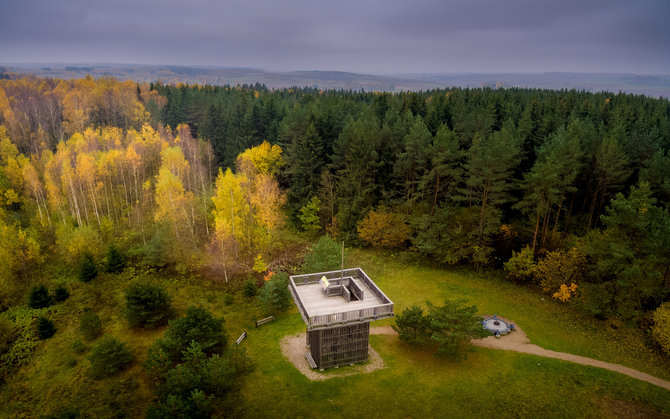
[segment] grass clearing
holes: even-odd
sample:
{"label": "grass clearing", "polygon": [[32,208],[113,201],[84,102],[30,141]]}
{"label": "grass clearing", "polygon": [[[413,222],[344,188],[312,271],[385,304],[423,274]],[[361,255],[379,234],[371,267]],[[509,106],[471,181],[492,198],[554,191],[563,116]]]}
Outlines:
{"label": "grass clearing", "polygon": [[[461,363],[435,358],[432,352],[405,344],[392,335],[371,335],[371,344],[384,360],[386,368],[369,373],[311,382],[282,356],[279,343],[286,335],[304,333],[304,324],[295,307],[273,321],[255,329],[254,322],[261,314],[241,293],[234,294],[234,303],[226,306],[224,294],[217,285],[186,278],[160,278],[153,272],[148,277],[161,281],[173,297],[173,305],[181,315],[189,305],[201,305],[224,319],[230,345],[245,330],[249,335],[241,344],[253,361],[255,369],[244,378],[238,393],[233,395],[234,415],[245,417],[355,416],[420,417],[449,416],[459,417],[558,416],[606,417],[611,415],[613,404],[627,407],[624,411],[648,414],[658,412],[670,414],[670,398],[667,390],[614,372],[526,354],[478,348]],[[58,331],[54,337],[39,343],[28,364],[3,386],[0,395],[0,417],[37,416],[70,409],[86,417],[143,416],[152,399],[152,385],[141,366],[147,349],[165,330],[138,331],[128,329],[122,314],[125,303],[123,291],[135,275],[131,272],[118,277],[104,276],[87,285],[74,280],[68,283],[72,296],[52,315]],[[350,255],[350,265],[362,267],[396,304],[396,310],[427,300],[438,303],[444,298],[463,298],[478,306],[480,313],[497,313],[518,322],[534,343],[543,347],[618,363],[667,379],[670,375],[669,362],[643,346],[640,333],[631,329],[612,330],[600,322],[578,315],[571,309],[532,291],[497,279],[487,273],[482,275],[464,270],[443,270],[408,264],[390,254],[355,249]],[[81,338],[78,318],[84,306],[93,307],[102,320],[104,331],[126,341],[136,360],[129,370],[105,379],[95,381],[88,375],[89,363],[86,357],[94,343],[82,342],[89,350],[75,349],[72,343]],[[392,324],[391,318],[372,325]]]}

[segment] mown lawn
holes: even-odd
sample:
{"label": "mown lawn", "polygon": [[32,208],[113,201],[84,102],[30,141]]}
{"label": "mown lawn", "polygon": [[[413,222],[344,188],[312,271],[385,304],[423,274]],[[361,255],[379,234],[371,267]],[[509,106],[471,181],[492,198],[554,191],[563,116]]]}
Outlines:
{"label": "mown lawn", "polygon": [[[279,343],[285,335],[304,333],[304,323],[295,308],[278,316],[274,322],[255,329],[252,322],[260,315],[247,298],[238,293],[232,305],[224,305],[223,293],[216,286],[191,279],[158,278],[172,294],[175,307],[180,314],[190,305],[201,305],[224,317],[230,343],[245,329],[249,336],[242,344],[254,364],[254,369],[243,381],[232,403],[235,415],[250,417],[380,417],[458,417],[511,416],[608,417],[614,412],[644,416],[659,411],[670,415],[670,391],[613,372],[529,355],[479,348],[460,363],[433,357],[432,353],[406,345],[393,336],[372,335],[371,342],[386,364],[386,368],[370,373],[315,382],[308,380],[282,356]],[[164,331],[130,331],[123,320],[124,290],[133,275],[127,273],[122,277],[103,277],[90,284],[70,280],[72,297],[51,313],[59,330],[54,337],[39,344],[28,364],[3,386],[0,395],[0,416],[37,416],[67,411],[79,412],[83,417],[140,417],[151,402],[153,385],[141,368],[148,347]],[[603,323],[579,316],[571,309],[531,291],[500,280],[495,274],[442,270],[408,264],[389,254],[358,250],[351,253],[350,265],[362,267],[396,304],[396,310],[427,300],[438,303],[444,298],[462,298],[478,306],[480,313],[498,313],[518,323],[534,343],[546,348],[579,354],[626,365],[666,379],[670,378],[670,363],[643,346],[640,333],[630,329],[613,330]],[[88,377],[87,342],[84,349],[72,344],[79,338],[78,316],[85,305],[94,308],[103,321],[105,332],[117,336],[128,344],[137,360],[130,369],[116,376],[97,381]],[[372,323],[376,325],[392,324],[390,319]]]}

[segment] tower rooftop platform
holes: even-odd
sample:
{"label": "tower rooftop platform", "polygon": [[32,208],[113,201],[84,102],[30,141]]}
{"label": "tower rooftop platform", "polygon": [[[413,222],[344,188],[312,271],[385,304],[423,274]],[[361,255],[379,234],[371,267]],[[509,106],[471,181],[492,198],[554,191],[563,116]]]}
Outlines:
{"label": "tower rooftop platform", "polygon": [[309,330],[325,328],[352,323],[357,323],[385,318],[393,316],[393,303],[364,272],[360,267],[342,270],[290,276],[289,287],[293,298]]}

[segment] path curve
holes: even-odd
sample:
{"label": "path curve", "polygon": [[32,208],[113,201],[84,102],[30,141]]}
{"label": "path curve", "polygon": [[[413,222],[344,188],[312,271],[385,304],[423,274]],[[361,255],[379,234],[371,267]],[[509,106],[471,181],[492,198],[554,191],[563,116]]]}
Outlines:
{"label": "path curve", "polygon": [[[498,338],[491,336],[485,338],[472,341],[473,345],[488,348],[512,351],[545,357],[558,359],[584,365],[602,368],[620,373],[655,385],[670,390],[670,382],[622,365],[610,363],[582,356],[567,353],[548,350],[531,343],[526,334],[515,323],[515,330],[505,336]],[[373,327],[370,331],[371,334],[398,334],[389,326]],[[497,317],[509,323],[514,323],[502,317]]]}

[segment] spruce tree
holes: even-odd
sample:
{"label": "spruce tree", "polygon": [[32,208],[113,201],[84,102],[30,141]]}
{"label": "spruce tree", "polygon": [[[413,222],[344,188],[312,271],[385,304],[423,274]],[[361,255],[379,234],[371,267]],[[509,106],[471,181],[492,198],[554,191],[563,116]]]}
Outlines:
{"label": "spruce tree", "polygon": [[37,309],[48,307],[53,304],[53,300],[47,289],[44,285],[40,285],[32,288],[29,298],[29,307]]}
{"label": "spruce tree", "polygon": [[119,251],[114,245],[110,245],[108,251],[107,256],[106,271],[109,273],[118,273],[122,272],[125,267],[125,262],[123,257]]}
{"label": "spruce tree", "polygon": [[89,282],[93,279],[98,276],[98,270],[96,266],[92,255],[88,253],[84,253],[80,266],[80,270],[79,277],[81,281],[85,282]]}
{"label": "spruce tree", "polygon": [[55,301],[60,302],[67,300],[69,298],[70,294],[66,287],[62,285],[60,285],[55,289],[54,293],[54,297]]}
{"label": "spruce tree", "polygon": [[52,321],[45,317],[39,317],[37,325],[37,334],[40,339],[46,339],[51,337],[56,333],[56,329]]}
{"label": "spruce tree", "polygon": [[319,186],[322,169],[324,164],[323,147],[323,143],[317,132],[313,123],[311,122],[303,136],[294,138],[288,152],[287,160],[289,164],[290,184],[290,189],[288,195],[288,200],[291,211],[297,222],[299,209],[307,204],[311,196],[316,195]]}

